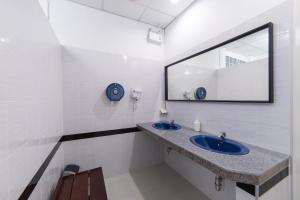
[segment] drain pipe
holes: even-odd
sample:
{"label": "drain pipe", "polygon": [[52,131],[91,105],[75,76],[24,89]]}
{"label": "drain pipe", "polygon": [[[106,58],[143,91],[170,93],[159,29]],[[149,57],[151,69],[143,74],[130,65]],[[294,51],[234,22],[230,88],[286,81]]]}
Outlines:
{"label": "drain pipe", "polygon": [[216,175],[218,176],[215,176],[215,190],[217,191],[221,191],[223,186],[223,181],[224,179],[220,176]]}
{"label": "drain pipe", "polygon": [[173,149],[172,147],[167,147],[167,149],[166,150],[168,155],[170,155],[170,154]]}

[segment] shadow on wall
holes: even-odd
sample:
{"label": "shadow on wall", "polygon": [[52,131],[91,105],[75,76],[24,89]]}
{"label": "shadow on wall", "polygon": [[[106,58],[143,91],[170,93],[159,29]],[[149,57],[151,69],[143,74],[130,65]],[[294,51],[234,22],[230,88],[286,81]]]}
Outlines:
{"label": "shadow on wall", "polygon": [[143,132],[135,132],[133,133],[129,133],[117,135],[100,137],[87,139],[64,142],[63,147],[64,151],[65,165],[74,163],[79,165],[83,171],[99,167],[103,167],[104,177],[108,178],[128,173],[131,171],[137,170],[161,164],[164,160],[163,145],[161,145]]}
{"label": "shadow on wall", "polygon": [[193,200],[209,200],[209,198],[182,177],[175,171],[169,167],[165,163],[160,165],[156,166],[142,170],[135,171],[130,173],[130,174],[135,185],[143,200],[167,200],[165,199],[180,200],[184,199]]}
{"label": "shadow on wall", "polygon": [[118,105],[122,102],[112,102],[107,98],[106,93],[104,90],[99,97],[96,101],[96,102],[94,106],[94,111],[95,117],[97,117],[99,119],[111,119],[116,111],[117,111],[118,107]]}
{"label": "shadow on wall", "polygon": [[163,200],[170,199],[177,200],[181,199],[198,200],[200,199],[205,200],[209,200],[209,198],[207,197],[195,187],[183,178],[175,171],[164,163],[165,146],[152,137],[148,135],[144,132],[137,132],[134,137],[130,170],[130,176],[139,194],[143,200]]}
{"label": "shadow on wall", "polygon": [[133,171],[138,170],[160,164],[164,162],[164,146],[157,141],[153,138],[149,136],[144,132],[136,132],[134,136],[131,161],[130,166],[130,171]]}

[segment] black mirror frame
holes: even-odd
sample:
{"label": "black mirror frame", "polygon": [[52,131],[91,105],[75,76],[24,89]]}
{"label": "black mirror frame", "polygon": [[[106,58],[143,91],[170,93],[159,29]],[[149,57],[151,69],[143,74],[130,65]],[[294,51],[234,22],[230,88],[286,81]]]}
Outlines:
{"label": "black mirror frame", "polygon": [[[274,72],[273,73],[274,64],[273,51],[274,53],[273,32],[273,24],[274,23],[270,22],[266,24],[242,34],[235,37],[226,41],[216,45],[204,50],[192,55],[165,66],[165,99],[166,101],[193,102],[225,102],[246,103],[274,103],[274,80],[273,76]],[[263,29],[268,29],[269,33],[269,96],[268,100],[264,101],[249,100],[245,101],[225,100],[170,100],[168,97],[168,68],[174,65],[184,61],[200,55],[220,47],[252,34],[262,30],[265,30]]]}

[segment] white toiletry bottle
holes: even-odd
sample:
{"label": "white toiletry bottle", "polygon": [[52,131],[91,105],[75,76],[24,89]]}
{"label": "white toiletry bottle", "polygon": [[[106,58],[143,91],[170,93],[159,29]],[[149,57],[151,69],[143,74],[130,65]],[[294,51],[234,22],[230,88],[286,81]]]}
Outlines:
{"label": "white toiletry bottle", "polygon": [[201,128],[201,124],[199,120],[197,118],[194,122],[194,131],[200,132]]}

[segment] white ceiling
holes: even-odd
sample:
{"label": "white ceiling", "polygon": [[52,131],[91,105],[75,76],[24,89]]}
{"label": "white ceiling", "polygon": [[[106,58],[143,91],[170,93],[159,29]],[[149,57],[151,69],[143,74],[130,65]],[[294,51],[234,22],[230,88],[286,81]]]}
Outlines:
{"label": "white ceiling", "polygon": [[121,16],[135,20],[161,28],[165,28],[179,15],[196,0],[173,0],[178,2],[176,4],[172,3],[171,4],[171,0],[69,0],[77,3],[101,10]]}

